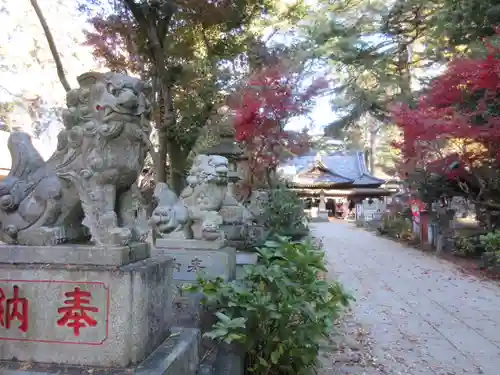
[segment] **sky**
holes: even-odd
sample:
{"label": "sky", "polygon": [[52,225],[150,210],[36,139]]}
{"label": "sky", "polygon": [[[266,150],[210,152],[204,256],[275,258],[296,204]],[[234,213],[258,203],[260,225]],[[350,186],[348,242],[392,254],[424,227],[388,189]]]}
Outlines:
{"label": "sky", "polygon": [[[56,69],[42,29],[29,1],[5,0],[8,14],[0,13],[0,22],[4,31],[0,35],[0,100],[11,100],[11,94],[32,97],[39,95],[50,105],[57,106],[65,105],[65,92],[58,78]],[[54,36],[71,87],[77,87],[76,77],[86,71],[100,69],[93,58],[89,47],[83,46],[83,35],[82,31],[86,23],[84,17],[77,13],[74,0],[44,0],[39,3]],[[56,118],[52,118],[47,132],[41,135],[37,147],[44,158],[48,158],[56,148],[57,142],[57,134],[63,126]],[[31,132],[31,120],[27,113],[19,108],[13,117],[16,126],[21,127],[24,131]]]}
{"label": "sky", "polygon": [[303,116],[290,120],[287,125],[287,129],[299,131],[306,127],[308,128],[310,134],[322,134],[325,126],[334,121],[337,117],[335,113],[331,109],[331,103],[330,105],[331,97],[329,96],[325,96],[316,99],[311,112],[307,116]]}
{"label": "sky", "polygon": [[[332,97],[330,96],[322,96],[317,98],[313,101],[313,105],[310,112],[306,115],[294,118],[289,121],[286,128],[290,130],[300,131],[306,127],[309,129],[309,133],[314,135],[319,134],[323,134],[324,127],[337,119],[336,113],[332,109],[332,105],[330,104]],[[264,32],[263,39],[268,41],[268,45],[271,46],[275,43],[289,45],[293,42],[291,35],[282,34],[278,33],[268,40],[268,35],[274,31],[272,28],[270,28]],[[314,0],[306,0],[306,2],[312,5],[317,2]],[[291,3],[294,0],[290,0]]]}

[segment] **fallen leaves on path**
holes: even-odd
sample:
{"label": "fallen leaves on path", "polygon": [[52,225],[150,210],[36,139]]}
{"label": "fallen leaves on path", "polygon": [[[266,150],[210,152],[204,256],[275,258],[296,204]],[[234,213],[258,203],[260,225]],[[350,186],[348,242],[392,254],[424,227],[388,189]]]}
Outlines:
{"label": "fallen leaves on path", "polygon": [[347,375],[351,374],[362,375],[370,375],[387,374],[384,370],[384,366],[378,363],[376,358],[373,354],[373,342],[368,331],[356,320],[352,311],[348,311],[336,324],[336,333],[331,338],[333,348],[329,352],[325,352],[320,355],[320,360],[323,366],[318,372],[318,375]]}

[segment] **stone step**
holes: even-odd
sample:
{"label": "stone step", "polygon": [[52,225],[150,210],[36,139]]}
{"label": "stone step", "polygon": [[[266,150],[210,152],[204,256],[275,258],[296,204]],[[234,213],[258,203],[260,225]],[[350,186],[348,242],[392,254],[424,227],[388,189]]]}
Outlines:
{"label": "stone step", "polygon": [[134,374],[139,375],[197,375],[200,359],[199,355],[200,341],[200,330],[192,328],[179,328],[177,327],[172,329],[172,335],[158,348],[140,365],[135,369]]}
{"label": "stone step", "polygon": [[200,366],[198,374],[201,375],[213,375],[214,373],[214,369],[212,365],[210,365],[200,364]]}
{"label": "stone step", "polygon": [[215,361],[213,365],[213,371],[211,375],[242,375],[245,373],[244,368],[244,358],[242,354],[235,351],[233,345],[227,345],[221,344],[218,349],[218,352]]}

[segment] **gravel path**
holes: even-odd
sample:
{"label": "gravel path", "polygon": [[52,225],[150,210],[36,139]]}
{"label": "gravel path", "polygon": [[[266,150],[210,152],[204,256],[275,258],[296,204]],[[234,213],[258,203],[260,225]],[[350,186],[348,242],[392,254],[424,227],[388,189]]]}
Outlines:
{"label": "gravel path", "polygon": [[399,374],[424,375],[500,374],[500,288],[498,284],[462,274],[450,263],[376,235],[346,222],[337,222],[312,224],[313,235],[323,240],[332,277],[338,277],[356,299],[351,310],[339,324],[340,336],[335,338],[339,349],[323,358],[325,367],[320,375],[354,374],[358,375]]}

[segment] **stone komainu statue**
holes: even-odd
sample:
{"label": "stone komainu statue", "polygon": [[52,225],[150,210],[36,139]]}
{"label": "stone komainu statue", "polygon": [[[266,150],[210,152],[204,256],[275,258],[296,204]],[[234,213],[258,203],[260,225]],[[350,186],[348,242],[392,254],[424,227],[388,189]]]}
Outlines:
{"label": "stone komainu statue", "polygon": [[59,133],[57,149],[48,161],[44,161],[33,145],[29,136],[21,132],[12,133],[7,144],[12,156],[12,167],[10,173],[0,184],[0,240],[12,244],[37,245],[47,245],[92,239],[96,245],[124,245],[143,238],[144,234],[137,222],[139,206],[137,179],[142,169],[149,146],[150,125],[149,121],[150,107],[145,95],[146,85],[138,79],[115,73],[96,73],[90,72],[77,77],[80,87],[67,93],[67,108],[63,116],[65,128]]}
{"label": "stone komainu statue", "polygon": [[223,219],[220,214],[228,188],[228,160],[224,157],[216,155],[198,155],[194,161],[187,178],[187,186],[178,197],[164,184],[158,185],[155,194],[159,202],[151,218],[151,222],[156,237],[167,237],[214,241],[224,239],[224,234],[220,227],[223,223]]}

